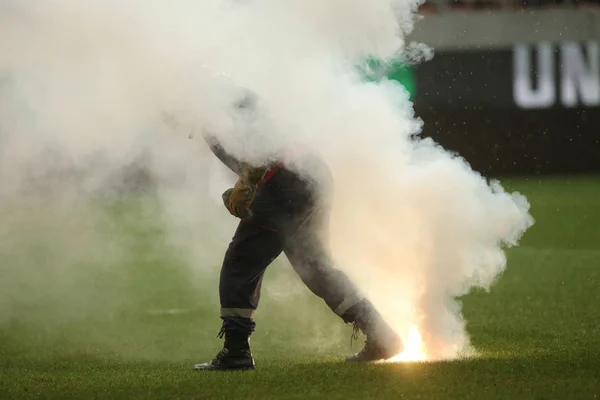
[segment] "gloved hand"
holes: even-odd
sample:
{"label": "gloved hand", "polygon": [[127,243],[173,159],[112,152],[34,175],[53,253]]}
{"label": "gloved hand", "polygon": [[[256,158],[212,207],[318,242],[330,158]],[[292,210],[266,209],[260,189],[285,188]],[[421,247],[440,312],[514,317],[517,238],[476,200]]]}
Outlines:
{"label": "gloved hand", "polygon": [[261,180],[267,171],[267,167],[254,167],[247,163],[242,163],[242,169],[240,177],[234,187],[224,192],[222,196],[225,206],[232,215],[242,219],[250,217],[252,214],[250,208]]}
{"label": "gloved hand", "polygon": [[267,166],[260,167],[256,167],[251,165],[247,163],[242,163],[242,172],[241,179],[247,184],[251,186],[257,186],[264,176],[268,168]]}
{"label": "gloved hand", "polygon": [[238,180],[233,188],[229,189],[223,193],[222,198],[225,206],[232,215],[242,219],[250,217],[252,214],[250,208],[258,187],[255,185],[250,185],[246,183],[241,179]]}

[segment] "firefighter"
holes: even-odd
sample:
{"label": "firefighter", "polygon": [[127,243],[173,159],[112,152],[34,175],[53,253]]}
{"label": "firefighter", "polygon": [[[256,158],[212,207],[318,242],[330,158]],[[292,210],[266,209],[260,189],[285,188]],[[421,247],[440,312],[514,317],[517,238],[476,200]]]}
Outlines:
{"label": "firefighter", "polygon": [[[328,193],[331,187],[331,176],[325,163],[314,154],[301,154],[302,163],[311,163],[311,171],[320,171],[318,183],[300,175],[287,165],[285,160],[261,166],[250,165],[231,156],[213,136],[205,135],[205,139],[213,153],[230,169],[239,176],[234,187],[223,193],[223,202],[228,211],[240,221],[224,257],[220,274],[219,293],[220,297],[222,326],[219,337],[224,339],[224,347],[211,361],[193,366],[198,370],[255,369],[255,363],[251,352],[249,339],[255,328],[254,316],[259,303],[262,280],[266,268],[283,252],[305,285],[316,295],[323,299],[327,306],[346,323],[354,324],[355,334],[360,329],[366,336],[366,346],[358,353],[347,357],[346,361],[377,361],[392,357],[402,351],[400,339],[383,320],[368,300],[362,297],[358,290],[345,274],[334,266],[322,237],[326,233],[330,207]],[[248,108],[247,102],[240,107]]]}

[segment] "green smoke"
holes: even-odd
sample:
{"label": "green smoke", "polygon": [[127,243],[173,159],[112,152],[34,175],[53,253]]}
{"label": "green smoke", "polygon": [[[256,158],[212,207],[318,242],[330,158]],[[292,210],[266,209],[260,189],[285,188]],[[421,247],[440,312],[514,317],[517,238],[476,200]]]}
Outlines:
{"label": "green smoke", "polygon": [[378,82],[385,78],[392,81],[396,81],[406,89],[410,96],[411,102],[414,98],[416,93],[416,82],[414,72],[410,65],[408,65],[398,59],[392,59],[388,61],[372,57],[368,57],[363,64],[358,67],[360,71],[368,82]]}

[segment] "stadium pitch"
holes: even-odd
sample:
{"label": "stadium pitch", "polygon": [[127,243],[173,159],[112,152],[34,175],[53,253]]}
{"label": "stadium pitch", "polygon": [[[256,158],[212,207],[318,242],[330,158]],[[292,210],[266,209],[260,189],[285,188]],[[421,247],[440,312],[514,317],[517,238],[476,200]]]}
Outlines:
{"label": "stadium pitch", "polygon": [[[106,232],[127,242],[129,260],[116,268],[95,269],[97,274],[65,277],[69,285],[44,289],[44,283],[57,277],[38,276],[36,281],[18,281],[3,290],[27,293],[1,306],[12,314],[3,317],[0,326],[0,399],[50,398],[73,399],[101,398],[154,399],[402,399],[593,399],[600,395],[600,206],[600,178],[537,177],[502,182],[509,191],[518,190],[529,198],[536,223],[527,233],[519,247],[508,250],[508,269],[489,293],[475,292],[462,299],[468,332],[480,356],[467,360],[432,363],[407,363],[372,365],[344,365],[344,355],[359,348],[360,342],[350,345],[351,328],[344,325],[299,284],[289,267],[279,262],[268,271],[253,344],[258,370],[250,372],[201,373],[190,370],[193,363],[208,359],[220,348],[217,291],[218,264],[212,276],[193,277],[178,256],[163,239],[159,226],[148,212],[135,215],[136,203],[111,205],[113,220]],[[44,263],[43,242],[33,259]],[[2,264],[20,262],[3,257]]]}

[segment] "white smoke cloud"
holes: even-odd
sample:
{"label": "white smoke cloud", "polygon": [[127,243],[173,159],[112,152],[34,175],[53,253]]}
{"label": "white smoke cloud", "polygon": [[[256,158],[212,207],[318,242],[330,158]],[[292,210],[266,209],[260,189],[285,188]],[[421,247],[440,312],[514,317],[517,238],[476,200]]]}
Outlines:
{"label": "white smoke cloud", "polygon": [[[157,1],[74,0],[26,2],[10,0],[0,3],[0,78],[1,206],[13,205],[13,228],[23,225],[23,199],[42,199],[45,207],[63,211],[46,220],[58,229],[63,227],[62,216],[75,204],[84,204],[99,193],[123,185],[120,170],[145,159],[156,183],[170,239],[195,266],[216,265],[236,223],[220,208],[220,192],[231,184],[231,177],[216,164],[200,138],[189,140],[190,131],[204,129],[218,135],[235,154],[258,161],[300,142],[319,151],[330,166],[335,179],[335,201],[331,224],[332,253],[341,268],[360,284],[391,324],[405,337],[411,325],[419,326],[430,358],[451,358],[469,349],[469,340],[456,298],[475,287],[489,288],[507,266],[502,247],[514,245],[532,222],[525,197],[504,192],[498,183],[490,184],[461,160],[427,140],[415,138],[423,123],[415,116],[407,92],[393,82],[365,83],[354,67],[367,56],[419,58],[417,47],[405,45],[405,36],[412,30],[417,0],[339,0]],[[95,244],[108,240],[80,235],[77,226],[62,230],[62,237],[82,246],[57,260],[77,264]],[[245,120],[231,118],[230,105],[242,95],[241,87],[258,94],[261,112]],[[60,163],[79,171],[78,179],[50,177],[51,171],[64,171]],[[0,238],[4,253],[14,252],[8,227]],[[165,112],[177,119],[174,130],[163,123]],[[53,194],[49,197],[38,192],[42,181]],[[5,291],[3,305],[16,293]],[[67,243],[54,244],[67,253]],[[89,206],[90,222],[97,217]]]}

